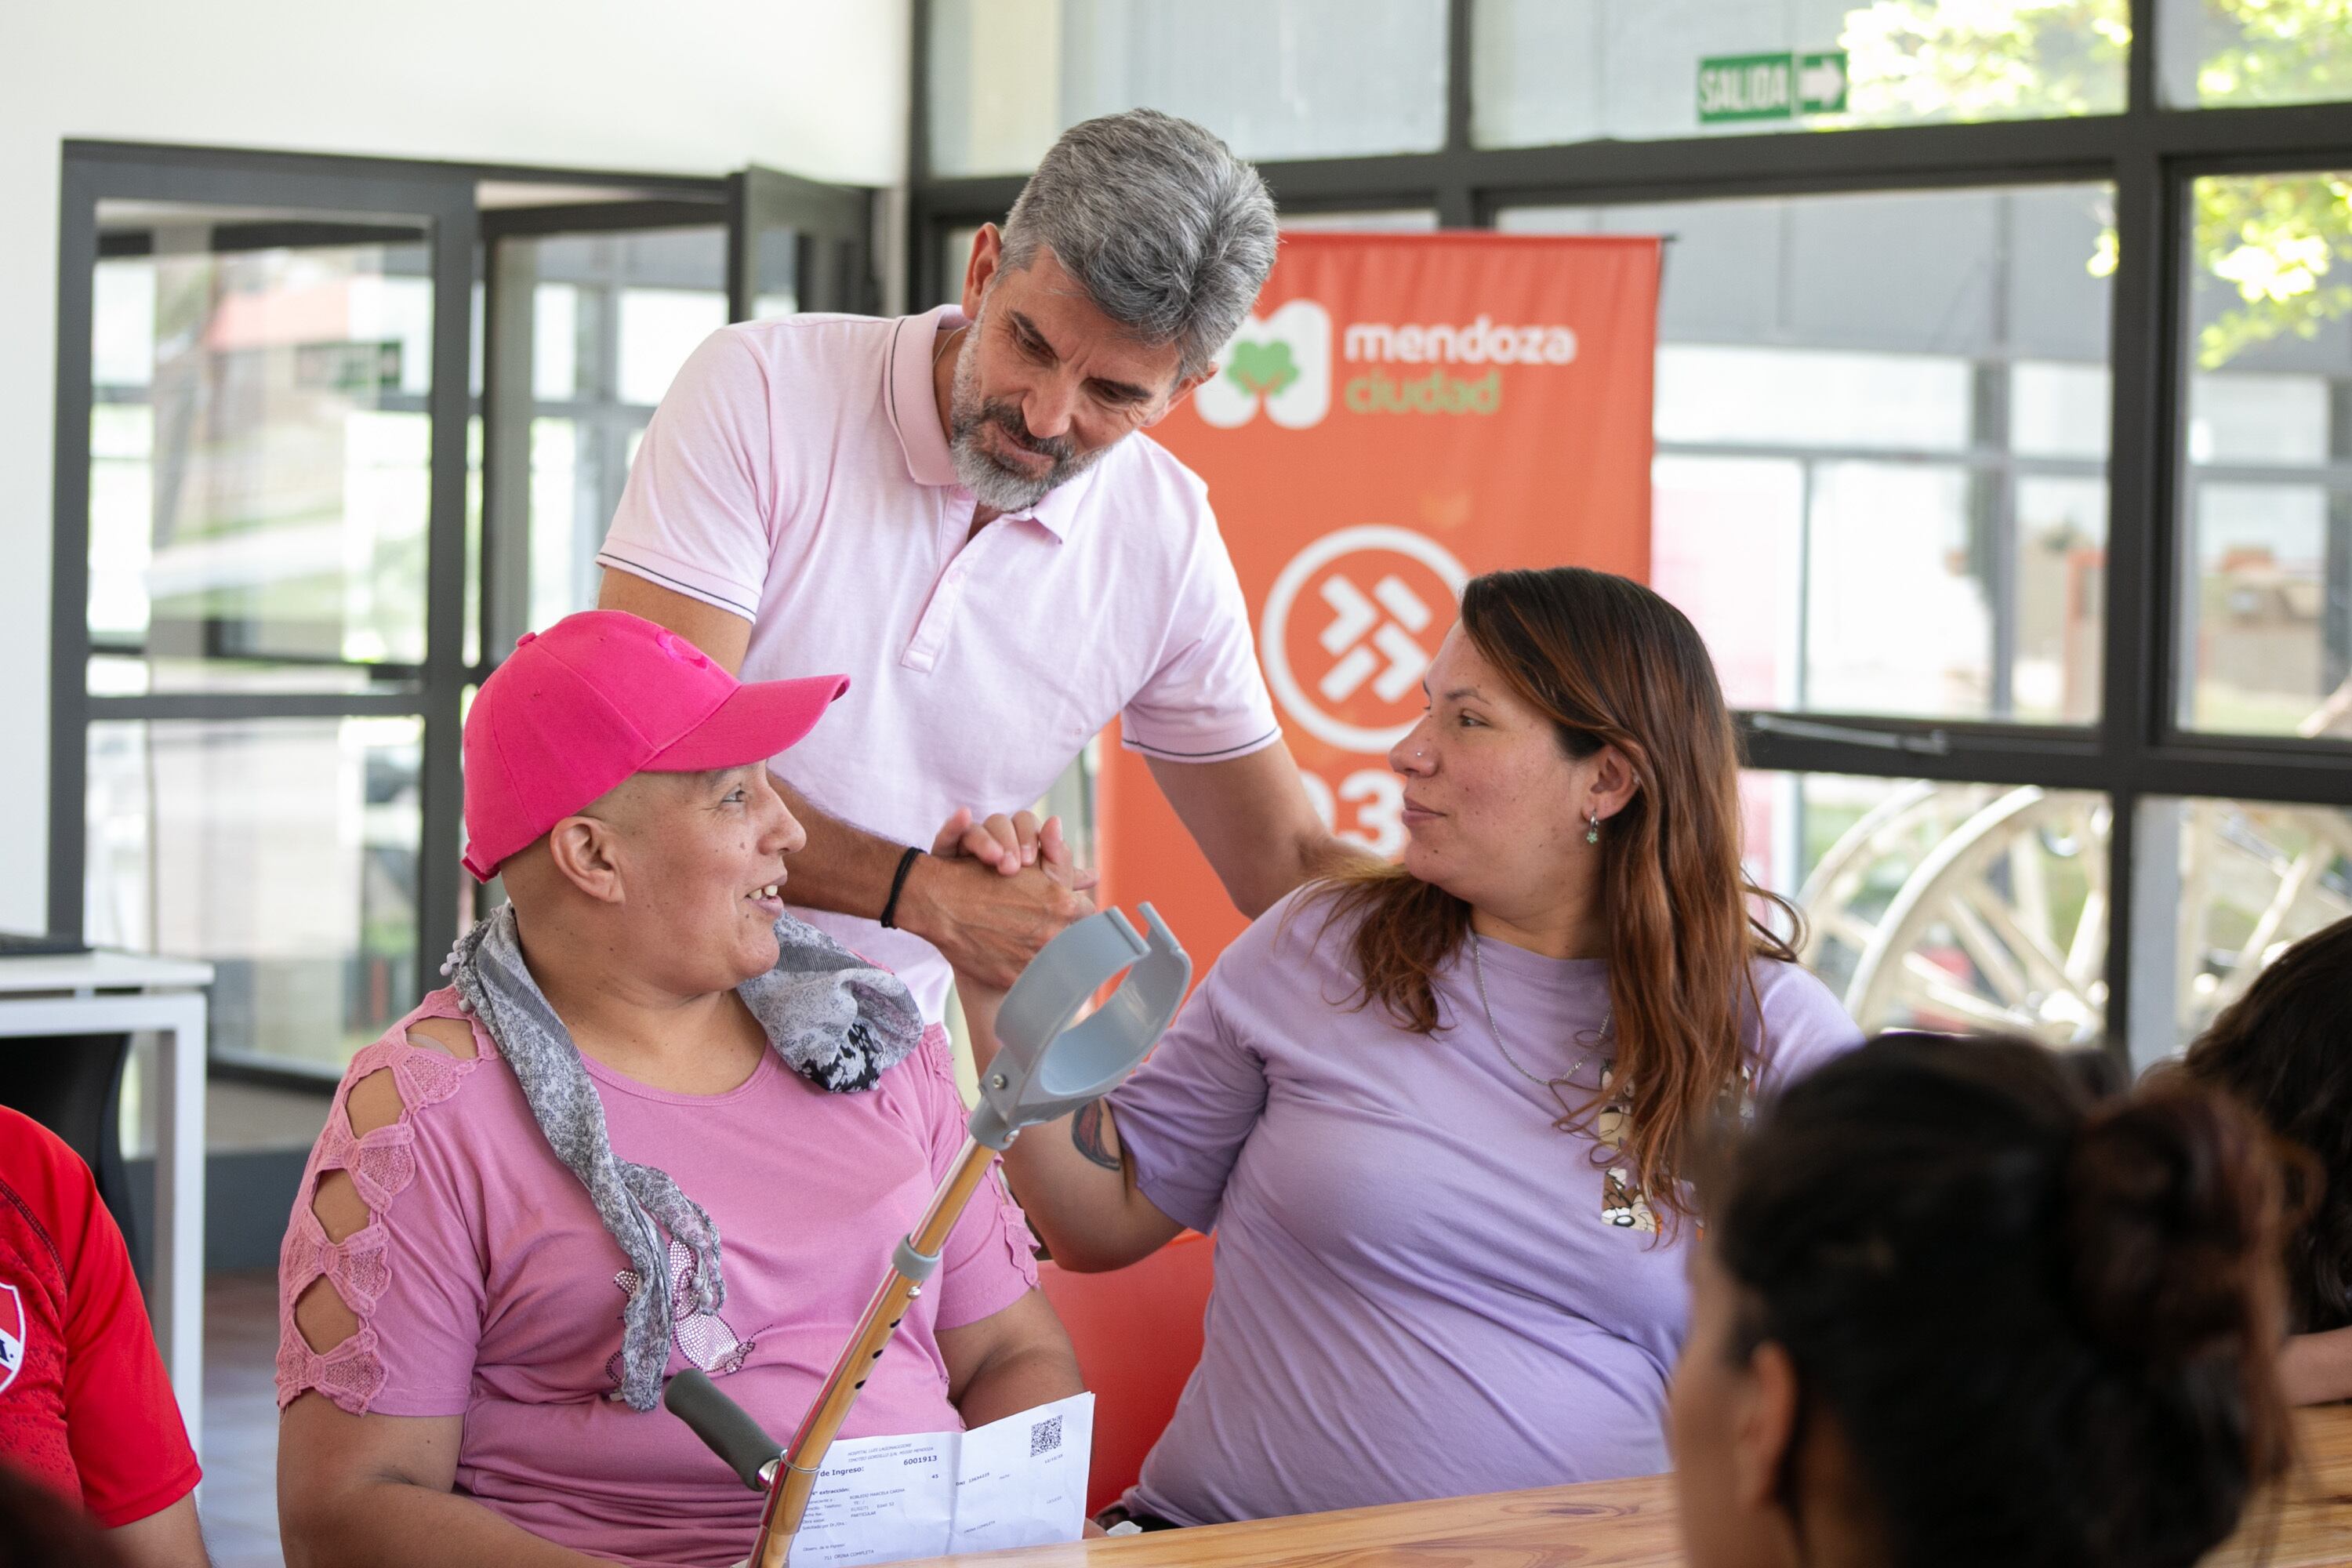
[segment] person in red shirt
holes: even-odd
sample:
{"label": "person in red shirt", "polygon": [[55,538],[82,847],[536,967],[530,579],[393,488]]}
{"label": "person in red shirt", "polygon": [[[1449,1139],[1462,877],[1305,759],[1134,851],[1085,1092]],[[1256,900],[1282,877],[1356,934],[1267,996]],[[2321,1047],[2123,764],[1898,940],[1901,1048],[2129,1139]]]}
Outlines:
{"label": "person in red shirt", "polygon": [[98,1195],[89,1167],[51,1131],[13,1110],[0,1107],[0,1460],[79,1504],[109,1532],[110,1542],[131,1568],[203,1568],[207,1563],[193,1496],[201,1475],[145,1311],[121,1233]]}

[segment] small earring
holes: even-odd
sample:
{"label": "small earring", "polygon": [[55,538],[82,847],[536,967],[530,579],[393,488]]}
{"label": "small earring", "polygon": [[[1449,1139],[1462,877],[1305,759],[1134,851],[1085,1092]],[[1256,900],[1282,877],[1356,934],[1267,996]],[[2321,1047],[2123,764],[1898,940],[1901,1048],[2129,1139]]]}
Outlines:
{"label": "small earring", "polygon": [[1588,845],[1597,845],[1600,841],[1600,816],[1596,809],[1591,812],[1588,825],[1588,830],[1584,839]]}

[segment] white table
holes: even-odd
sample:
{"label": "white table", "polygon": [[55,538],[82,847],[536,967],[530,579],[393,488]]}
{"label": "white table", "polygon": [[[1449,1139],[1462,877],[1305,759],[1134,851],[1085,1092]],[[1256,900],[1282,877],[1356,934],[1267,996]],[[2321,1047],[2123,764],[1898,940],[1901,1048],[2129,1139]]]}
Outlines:
{"label": "white table", "polygon": [[205,1121],[206,994],[215,972],[208,963],[105,952],[63,956],[0,956],[0,1037],[154,1032],[161,1037],[152,1280],[157,1335],[192,1443],[201,1456]]}

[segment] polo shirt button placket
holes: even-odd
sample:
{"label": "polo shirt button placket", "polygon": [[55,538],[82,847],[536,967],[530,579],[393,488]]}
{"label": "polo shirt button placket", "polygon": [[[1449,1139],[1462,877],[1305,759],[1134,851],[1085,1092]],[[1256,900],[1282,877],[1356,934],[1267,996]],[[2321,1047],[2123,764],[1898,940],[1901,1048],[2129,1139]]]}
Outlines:
{"label": "polo shirt button placket", "polygon": [[944,570],[940,574],[899,663],[905,668],[927,674],[934,666],[954,613],[964,579],[971,569],[971,556],[987,527],[973,534],[971,521],[979,506],[975,497],[966,505],[949,504],[942,511],[943,532],[947,534],[950,554]]}

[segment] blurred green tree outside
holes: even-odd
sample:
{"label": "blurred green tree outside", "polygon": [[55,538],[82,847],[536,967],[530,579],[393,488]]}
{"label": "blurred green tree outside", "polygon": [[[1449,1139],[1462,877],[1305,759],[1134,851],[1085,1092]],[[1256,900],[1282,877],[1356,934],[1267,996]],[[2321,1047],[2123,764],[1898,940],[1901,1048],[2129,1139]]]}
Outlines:
{"label": "blurred green tree outside", "polygon": [[[1848,12],[1840,45],[1848,52],[1852,87],[1844,124],[1873,124],[2077,116],[2121,112],[2130,35],[2127,0],[1878,0]],[[2207,177],[2192,182],[2191,245],[2195,263],[2235,292],[2236,302],[2199,331],[2200,367],[2216,369],[2249,347],[2290,334],[2308,339],[2352,309],[2352,171]],[[2227,107],[2352,100],[2352,0],[2203,0],[2208,38],[2224,39],[2200,60],[2195,81],[2200,106]],[[2086,265],[2102,277],[2116,264],[2116,236],[2110,221]]]}

